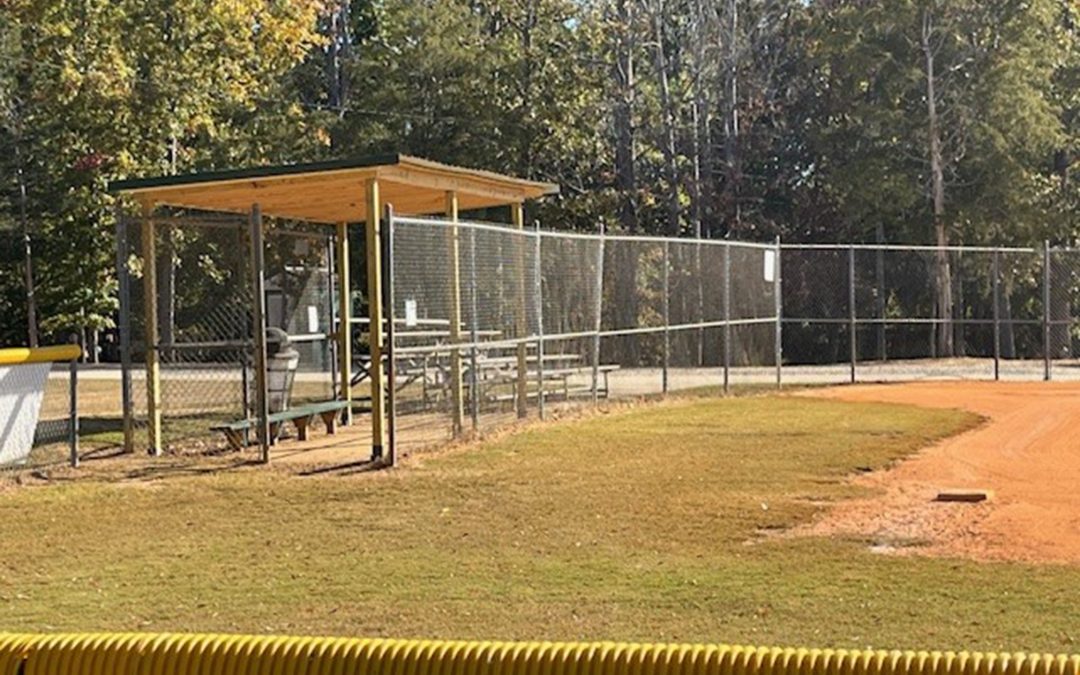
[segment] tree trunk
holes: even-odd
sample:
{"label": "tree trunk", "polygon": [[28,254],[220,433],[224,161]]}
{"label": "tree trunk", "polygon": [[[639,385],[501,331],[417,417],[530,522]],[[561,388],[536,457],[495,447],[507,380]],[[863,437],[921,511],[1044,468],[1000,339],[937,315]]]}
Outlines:
{"label": "tree trunk", "polygon": [[24,280],[27,308],[27,331],[28,343],[30,347],[39,347],[39,339],[37,317],[37,311],[36,290],[33,269],[32,242],[28,214],[28,190],[19,142],[16,141],[15,150],[17,165],[17,174],[19,193],[19,212],[20,224],[23,242],[23,266]]}
{"label": "tree trunk", "polygon": [[[176,284],[174,235],[171,225],[165,225],[160,228],[162,232],[160,252],[158,256],[157,269],[165,274],[159,274],[158,303],[159,341],[163,344],[171,346],[175,343],[176,307],[175,296]],[[173,360],[174,350],[166,349],[161,352],[169,361]]]}
{"label": "tree trunk", "polygon": [[738,231],[741,221],[740,187],[739,136],[738,93],[738,11],[737,0],[728,0],[726,22],[727,34],[725,38],[727,45],[727,52],[725,61],[724,112],[725,138],[724,148],[725,162],[725,176],[724,201],[728,208],[729,218],[726,231],[729,235],[734,231]]}
{"label": "tree trunk", "polygon": [[709,206],[714,194],[712,180],[714,165],[709,112],[710,104],[706,70],[707,58],[705,48],[708,40],[707,19],[703,0],[693,0],[693,19],[691,27],[692,55],[692,124],[693,180],[691,185],[692,213],[695,238],[706,238],[710,237],[708,217]]}
{"label": "tree trunk", "polygon": [[[617,0],[616,8],[618,24],[613,69],[616,98],[613,117],[615,136],[615,173],[619,204],[619,222],[624,233],[633,234],[638,230],[633,115],[635,88],[633,56],[634,45],[633,0]],[[636,326],[638,318],[637,285],[637,258],[632,247],[622,245],[615,248],[615,273],[617,281],[613,301],[613,318],[619,327]],[[618,357],[628,364],[636,364],[638,359],[637,340],[632,337],[619,341]]]}
{"label": "tree trunk", "polygon": [[655,65],[660,94],[661,112],[661,126],[663,137],[661,144],[664,161],[665,180],[667,184],[667,229],[670,236],[678,236],[680,228],[679,180],[677,162],[675,130],[675,111],[670,89],[668,63],[664,49],[664,36],[665,4],[664,0],[655,0],[652,13],[655,48]]}
{"label": "tree trunk", "polygon": [[931,177],[932,218],[936,245],[940,248],[935,253],[934,276],[935,316],[943,322],[937,324],[935,357],[950,357],[954,354],[952,326],[953,305],[950,262],[949,254],[942,248],[948,246],[948,234],[945,218],[945,192],[941,137],[936,101],[934,51],[931,41],[934,33],[933,19],[930,9],[925,9],[923,15],[921,42],[925,68],[929,154]]}
{"label": "tree trunk", "polygon": [[538,22],[536,0],[526,0],[526,15],[521,34],[521,43],[524,61],[524,68],[522,88],[523,146],[520,153],[522,165],[522,176],[528,178],[534,178],[534,166],[535,126],[528,122],[532,119],[534,66],[533,59],[533,31]]}
{"label": "tree trunk", "polygon": [[[692,179],[690,189],[692,204],[692,223],[695,239],[708,238],[711,229],[706,224],[707,209],[712,199],[712,175],[713,167],[709,120],[709,104],[705,70],[707,61],[705,50],[708,35],[704,0],[693,0],[693,19],[691,24],[692,62],[691,84],[692,88],[691,112],[692,116]],[[697,334],[697,364],[702,367],[708,362],[720,362],[715,340],[708,340],[704,329],[698,329]],[[704,304],[705,292],[701,245],[695,251],[696,288],[697,298],[697,321],[704,321]]]}
{"label": "tree trunk", "polygon": [[1016,359],[1015,336],[1014,325],[1012,321],[1013,315],[1011,301],[1013,287],[1011,274],[1005,272],[1001,285],[1001,293],[1002,310],[1000,318],[1001,344],[1002,359]]}

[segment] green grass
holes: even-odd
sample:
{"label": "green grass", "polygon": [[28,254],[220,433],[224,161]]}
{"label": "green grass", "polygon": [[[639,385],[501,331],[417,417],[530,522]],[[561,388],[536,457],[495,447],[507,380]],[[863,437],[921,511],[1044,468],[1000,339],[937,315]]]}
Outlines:
{"label": "green grass", "polygon": [[539,427],[476,447],[424,458],[393,472],[302,477],[275,470],[242,470],[145,482],[85,480],[0,493],[0,630],[170,630],[479,638],[704,641],[825,646],[1072,651],[1080,596],[1080,569],[878,556],[864,542],[765,536],[813,517],[821,503],[855,495],[843,478],[859,466],[880,466],[978,422],[964,413],[786,397],[765,396],[723,400],[691,399]]}

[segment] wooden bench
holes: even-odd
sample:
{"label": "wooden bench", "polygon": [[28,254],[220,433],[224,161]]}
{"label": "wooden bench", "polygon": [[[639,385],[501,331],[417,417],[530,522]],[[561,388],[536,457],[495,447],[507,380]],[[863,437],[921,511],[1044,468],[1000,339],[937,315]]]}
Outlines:
{"label": "wooden bench", "polygon": [[[344,401],[325,401],[292,407],[287,410],[269,414],[268,419],[271,439],[277,439],[282,425],[291,421],[297,429],[298,440],[304,441],[308,440],[308,428],[315,417],[320,417],[329,434],[336,433],[338,414],[347,408],[348,403]],[[241,450],[247,445],[246,432],[255,427],[257,421],[253,419],[244,419],[212,427],[211,431],[222,431],[233,450]]]}

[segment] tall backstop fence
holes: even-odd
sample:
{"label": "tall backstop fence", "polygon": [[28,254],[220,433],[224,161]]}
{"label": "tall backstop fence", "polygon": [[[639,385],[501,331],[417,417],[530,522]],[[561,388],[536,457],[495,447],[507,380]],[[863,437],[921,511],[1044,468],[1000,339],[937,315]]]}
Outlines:
{"label": "tall backstop fence", "polygon": [[454,675],[462,673],[481,675],[563,675],[571,673],[593,673],[597,675],[694,675],[713,673],[720,675],[1020,675],[1077,675],[1080,671],[1080,656],[1046,654],[779,648],[706,644],[636,644],[605,642],[486,642],[217,635],[150,634],[0,634],[0,675],[68,673],[86,675],[119,675],[166,672],[233,673],[365,673],[371,675]]}
{"label": "tall backstop fence", "polygon": [[777,244],[572,233],[474,222],[390,216],[385,224],[387,317],[393,441],[401,445],[428,443],[518,418],[540,416],[575,403],[594,403],[603,398],[647,395],[703,386],[729,389],[744,366],[774,366],[779,363],[780,256]]}

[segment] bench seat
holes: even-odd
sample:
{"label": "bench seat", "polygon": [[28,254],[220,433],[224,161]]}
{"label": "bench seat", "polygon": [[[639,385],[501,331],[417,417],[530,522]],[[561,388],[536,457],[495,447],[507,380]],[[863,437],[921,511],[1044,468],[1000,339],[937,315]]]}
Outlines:
{"label": "bench seat", "polygon": [[[347,402],[334,400],[298,405],[283,411],[272,413],[267,418],[270,428],[270,437],[276,439],[282,425],[286,422],[292,422],[296,428],[298,439],[305,442],[308,438],[308,428],[315,417],[319,417],[323,422],[328,434],[336,433],[338,414],[349,406]],[[257,421],[249,418],[213,426],[210,430],[223,432],[231,447],[236,450],[242,450],[246,445],[245,433],[255,427]]]}

